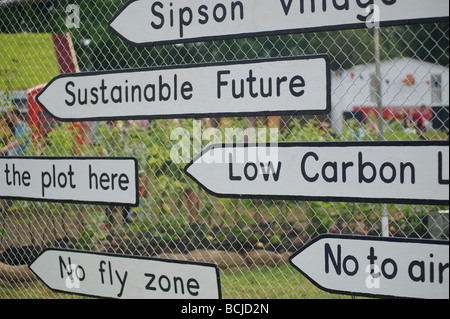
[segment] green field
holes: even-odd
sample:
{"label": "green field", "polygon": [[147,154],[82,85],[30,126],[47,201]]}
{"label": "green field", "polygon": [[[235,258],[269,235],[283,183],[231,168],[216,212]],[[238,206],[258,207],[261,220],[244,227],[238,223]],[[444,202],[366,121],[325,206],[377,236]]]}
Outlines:
{"label": "green field", "polygon": [[[304,277],[290,266],[281,266],[276,268],[264,267],[247,271],[240,271],[225,273],[221,272],[222,297],[225,299],[241,299],[245,298],[258,299],[319,299],[350,298],[347,296],[335,295],[329,294],[319,289],[312,284]],[[33,299],[56,299],[79,298],[86,298],[81,296],[73,295],[63,293],[53,292],[39,281],[36,281],[31,283],[21,284],[14,288],[9,288],[0,286],[0,299],[14,299],[26,296]]]}
{"label": "green field", "polygon": [[51,34],[19,33],[21,34],[0,34],[0,91],[25,90],[40,84],[48,82],[59,73],[59,68],[53,43]]}

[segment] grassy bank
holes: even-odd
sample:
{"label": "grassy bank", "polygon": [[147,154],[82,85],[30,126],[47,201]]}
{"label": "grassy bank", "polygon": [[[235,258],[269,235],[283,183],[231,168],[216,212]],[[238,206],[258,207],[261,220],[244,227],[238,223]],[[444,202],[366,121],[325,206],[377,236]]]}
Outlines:
{"label": "grassy bank", "polygon": [[[275,268],[263,267],[263,268],[246,271],[221,274],[222,295],[224,299],[314,299],[341,298],[341,295],[331,295],[318,289],[299,273],[290,266],[282,266]],[[85,298],[76,295],[54,292],[52,291],[39,281],[20,285],[14,288],[4,286],[0,286],[0,299],[17,299],[26,296],[33,299],[60,299]]]}

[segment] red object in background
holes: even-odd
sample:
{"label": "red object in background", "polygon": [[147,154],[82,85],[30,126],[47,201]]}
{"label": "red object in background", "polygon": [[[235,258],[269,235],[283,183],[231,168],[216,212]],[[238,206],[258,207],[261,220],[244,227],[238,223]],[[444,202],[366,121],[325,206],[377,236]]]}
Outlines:
{"label": "red object in background", "polygon": [[55,49],[57,59],[61,74],[79,72],[79,69],[70,35],[68,34],[53,34],[53,42]]}
{"label": "red object in background", "polygon": [[[28,102],[28,122],[31,132],[33,146],[37,149],[46,145],[48,133],[52,131],[53,128],[58,122],[42,109],[37,103],[35,99],[36,95],[44,88],[46,84],[42,84],[27,90]],[[71,130],[76,142],[75,149],[76,154],[80,153],[79,147],[85,144],[88,140],[86,133],[91,129],[90,122],[75,122],[70,124],[69,130]]]}
{"label": "red object in background", "polygon": [[[32,140],[35,147],[39,145],[44,146],[46,142],[46,136],[52,129],[56,122],[53,118],[48,115],[35,101],[35,97],[43,88],[47,84],[42,84],[27,90],[28,100],[28,119],[32,134]],[[54,34],[52,38],[60,73],[62,74],[69,73],[75,73],[79,72],[79,69],[70,34]],[[69,129],[73,132],[76,142],[76,153],[79,153],[79,146],[84,145],[88,140],[86,133],[87,133],[90,128],[90,123],[86,122],[82,123],[78,122],[74,122]]]}
{"label": "red object in background", "polygon": [[414,122],[419,130],[424,130],[426,125],[430,120],[432,116],[432,111],[430,108],[424,109],[426,110],[415,112],[417,113],[412,114],[412,118]]}
{"label": "red object in background", "polygon": [[144,198],[147,197],[147,188],[149,181],[148,179],[143,173],[139,172],[139,177],[138,175],[139,181],[139,191],[140,197]]}
{"label": "red object in background", "polygon": [[32,138],[32,142],[35,147],[39,144],[43,146],[46,142],[45,137],[52,129],[53,125],[55,125],[56,121],[45,113],[43,109],[37,104],[35,100],[35,96],[44,88],[46,84],[42,84],[27,90],[28,102],[28,118],[29,126],[31,130]]}
{"label": "red object in background", "polygon": [[[408,113],[411,120],[416,119],[421,116],[422,112],[420,111],[420,107],[382,107],[382,113],[383,119],[390,121],[396,119],[401,120],[405,118]],[[376,107],[354,107],[353,112],[361,112],[363,115],[362,119],[365,121],[370,117],[378,118],[378,111]],[[432,108],[428,107],[424,113],[424,117],[429,121],[432,116]]]}
{"label": "red object in background", "polygon": [[415,84],[415,80],[413,76],[414,75],[408,74],[407,74],[405,79],[403,81],[406,85],[406,86],[410,87],[414,85]]}
{"label": "red object in background", "polygon": [[[66,33],[67,34],[53,34],[53,42],[61,74],[70,73],[76,73],[80,71],[79,68],[70,34]],[[72,122],[70,129],[73,133],[75,137],[76,141],[76,146],[75,153],[80,155],[80,150],[79,146],[83,145],[87,142],[87,138],[86,133],[90,128],[90,123]]]}

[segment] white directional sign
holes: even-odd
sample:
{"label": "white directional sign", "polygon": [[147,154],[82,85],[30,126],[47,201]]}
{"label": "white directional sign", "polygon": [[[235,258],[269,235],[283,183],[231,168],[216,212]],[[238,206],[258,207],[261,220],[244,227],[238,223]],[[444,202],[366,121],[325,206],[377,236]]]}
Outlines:
{"label": "white directional sign", "polygon": [[288,33],[355,28],[369,28],[377,26],[408,24],[415,22],[447,21],[449,14],[449,4],[447,0],[374,0],[370,1],[338,0],[329,1],[323,0],[207,0],[181,0],[175,1],[131,0],[123,7],[109,23],[112,30],[128,43],[134,45],[157,45],[171,43],[187,42]]}
{"label": "white directional sign", "polygon": [[388,203],[408,203],[449,205],[449,142],[429,142],[340,142],[300,143],[280,143],[275,146],[248,144],[237,145],[227,144],[210,146],[185,167],[185,172],[204,189],[215,196],[222,197],[276,199],[288,199]]}
{"label": "white directional sign", "polygon": [[60,75],[53,79],[36,97],[37,102],[55,118],[61,120],[92,120],[148,118],[174,118],[287,114],[325,114],[330,112],[330,72],[328,55],[308,56],[258,60],[143,69],[70,74]]}
{"label": "white directional sign", "polygon": [[125,158],[53,157],[0,157],[0,198],[22,199],[44,201],[93,203],[104,204],[124,204],[132,206],[138,205],[138,179],[137,160],[133,158]]}
{"label": "white directional sign", "polygon": [[182,261],[178,261],[100,253],[55,249],[46,249],[28,266],[50,289],[77,294],[111,298],[136,299],[221,299],[221,292],[219,272],[217,265],[202,263]]}
{"label": "white directional sign", "polygon": [[314,284],[320,288],[329,292],[356,295],[386,297],[438,299],[449,299],[449,241],[437,241],[393,238],[322,235],[310,242],[290,258],[290,263]]}

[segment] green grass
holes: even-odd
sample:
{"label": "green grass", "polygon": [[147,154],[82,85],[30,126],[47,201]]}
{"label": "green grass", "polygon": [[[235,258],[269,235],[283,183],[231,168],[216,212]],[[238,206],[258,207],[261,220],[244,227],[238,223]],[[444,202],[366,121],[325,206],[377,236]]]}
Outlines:
{"label": "green grass", "polygon": [[20,33],[22,34],[0,34],[0,91],[25,90],[40,84],[48,82],[59,73],[59,68],[53,43],[51,34]]}
{"label": "green grass", "polygon": [[[319,289],[313,285],[304,277],[290,266],[281,266],[276,268],[263,267],[263,268],[246,271],[236,271],[232,273],[221,274],[222,295],[223,299],[321,299],[342,298],[343,296],[329,294]],[[52,291],[39,281],[23,284],[13,288],[0,286],[0,299],[62,299],[85,298],[86,297],[55,292]]]}
{"label": "green grass", "polygon": [[320,299],[341,298],[341,295],[332,295],[319,289],[312,284],[303,276],[297,271],[290,266],[281,266],[275,268],[265,267],[248,271],[228,273],[229,274],[221,274],[222,294],[224,299]]}
{"label": "green grass", "polygon": [[54,292],[47,287],[39,280],[32,282],[19,284],[13,288],[5,286],[0,286],[0,300],[3,299],[72,299],[87,298],[72,294],[67,294],[56,292]]}
{"label": "green grass", "polygon": [[[289,265],[282,265],[278,267],[264,267],[248,270],[244,269],[236,270],[232,272],[220,272],[220,276],[223,299],[325,299],[344,298],[340,295],[330,294],[318,288],[312,284],[299,272]],[[41,281],[38,280],[33,282],[19,285],[13,288],[2,286],[0,285],[0,299],[60,299],[87,298],[82,296],[54,292],[44,285]],[[90,213],[85,215],[85,223],[88,225],[103,225],[104,212],[93,209]],[[344,296],[345,299],[350,297]]]}

